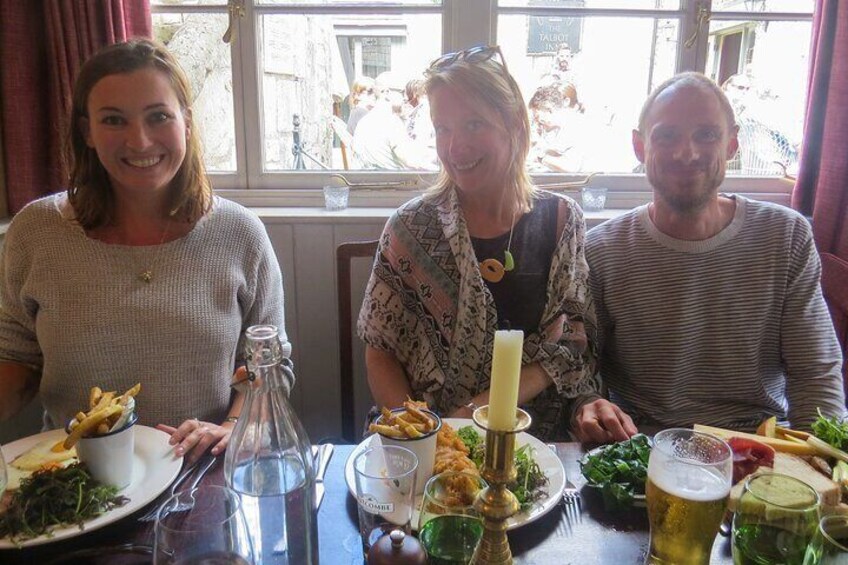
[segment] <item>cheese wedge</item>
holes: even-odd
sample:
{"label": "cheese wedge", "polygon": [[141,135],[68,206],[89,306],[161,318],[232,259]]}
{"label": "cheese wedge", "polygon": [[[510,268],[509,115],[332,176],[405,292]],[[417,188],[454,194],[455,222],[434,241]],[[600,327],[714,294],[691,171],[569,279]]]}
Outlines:
{"label": "cheese wedge", "polygon": [[809,444],[799,443],[777,438],[773,438],[747,433],[708,426],[699,424],[695,424],[693,428],[696,431],[710,434],[725,440],[731,437],[738,437],[753,440],[770,446],[779,452],[783,452],[798,455],[814,455],[818,453],[818,450]]}
{"label": "cheese wedge", "polygon": [[[834,508],[839,506],[841,498],[840,487],[811,466],[802,458],[789,453],[775,452],[774,466],[772,469],[761,467],[753,475],[771,472],[787,475],[802,481],[812,487],[819,495],[822,508]],[[728,507],[730,511],[734,511],[744,488],[745,478],[732,487]]]}

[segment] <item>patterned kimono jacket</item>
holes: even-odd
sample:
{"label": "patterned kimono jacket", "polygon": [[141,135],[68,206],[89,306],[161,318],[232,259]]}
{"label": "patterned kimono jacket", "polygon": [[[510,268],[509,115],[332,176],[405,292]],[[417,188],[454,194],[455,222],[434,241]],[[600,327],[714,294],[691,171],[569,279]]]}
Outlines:
{"label": "patterned kimono jacket", "polygon": [[[392,353],[404,369],[414,395],[442,415],[447,415],[490,387],[492,351],[498,316],[494,301],[482,278],[467,227],[455,191],[442,196],[424,195],[402,206],[386,223],[358,321],[358,334],[369,346]],[[523,407],[534,417],[530,433],[544,440],[566,439],[571,417],[570,398],[598,395],[601,383],[596,373],[595,316],[588,287],[588,268],[584,255],[584,224],[580,208],[567,196],[547,195],[559,199],[557,226],[558,241],[548,277],[546,303],[538,329],[524,336],[522,366],[538,362],[552,381],[552,385]],[[562,336],[554,343],[546,338],[562,326]]]}

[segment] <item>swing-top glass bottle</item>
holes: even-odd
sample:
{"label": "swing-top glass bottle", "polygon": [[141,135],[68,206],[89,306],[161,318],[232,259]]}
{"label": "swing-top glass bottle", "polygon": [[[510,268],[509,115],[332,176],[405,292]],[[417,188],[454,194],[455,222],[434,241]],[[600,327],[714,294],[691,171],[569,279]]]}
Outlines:
{"label": "swing-top glass bottle", "polygon": [[224,470],[227,484],[241,495],[246,521],[251,534],[257,564],[318,565],[317,513],[314,504],[314,470],[310,443],[303,427],[287,400],[289,389],[294,379],[291,361],[283,355],[277,327],[269,325],[249,327],[245,334],[248,380],[238,385],[238,389],[246,392],[246,399],[226,453]]}

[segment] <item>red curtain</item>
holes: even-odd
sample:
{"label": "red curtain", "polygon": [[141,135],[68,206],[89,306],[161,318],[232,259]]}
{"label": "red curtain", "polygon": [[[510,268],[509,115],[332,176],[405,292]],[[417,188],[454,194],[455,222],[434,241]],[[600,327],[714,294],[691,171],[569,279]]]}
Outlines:
{"label": "red curtain", "polygon": [[40,2],[13,0],[0,0],[0,61],[4,62],[0,80],[0,111],[9,213],[15,213],[33,199],[65,188],[60,162],[61,149],[64,142],[64,128],[70,107],[73,81],[82,62],[102,46],[138,36],[153,36],[149,0],[44,0]]}
{"label": "red curtain", "polygon": [[798,179],[793,193],[792,206],[813,218],[813,229],[819,252],[828,252],[848,260],[848,51],[848,3],[841,0],[818,0],[815,9],[811,50],[811,70],[808,91],[808,101],[803,145]]}

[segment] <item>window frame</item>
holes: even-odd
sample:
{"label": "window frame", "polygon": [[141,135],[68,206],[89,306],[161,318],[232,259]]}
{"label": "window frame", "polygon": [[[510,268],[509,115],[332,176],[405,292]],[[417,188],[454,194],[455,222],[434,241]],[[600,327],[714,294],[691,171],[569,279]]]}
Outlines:
{"label": "window frame", "polygon": [[[441,6],[365,5],[360,2],[328,5],[315,3],[280,5],[261,4],[259,0],[224,0],[216,5],[152,5],[152,13],[204,13],[225,14],[242,8],[243,17],[230,18],[237,36],[231,43],[236,154],[236,173],[210,173],[215,192],[249,206],[321,206],[323,198],[320,188],[329,182],[329,177],[335,171],[262,171],[263,133],[261,115],[262,102],[259,75],[260,48],[258,33],[260,17],[270,14],[316,15],[439,14],[442,18],[442,53],[475,45],[496,43],[498,15],[585,17],[658,17],[679,20],[679,49],[676,60],[676,71],[706,70],[710,20],[812,21],[812,13],[712,11],[712,0],[681,0],[680,9],[657,9],[595,8],[556,6],[498,6],[498,0],[442,0]],[[358,185],[378,185],[374,190],[355,190],[351,197],[351,207],[395,207],[419,193],[433,181],[435,174],[410,171],[343,171],[345,178]],[[650,201],[652,192],[644,174],[601,174],[592,179],[592,184],[609,187],[607,206],[611,208],[630,208]],[[782,177],[727,176],[722,186],[722,190],[789,205],[793,183]],[[538,186],[579,182],[587,176],[583,173],[540,173],[532,175]],[[566,189],[566,193],[576,194],[576,189]]]}

